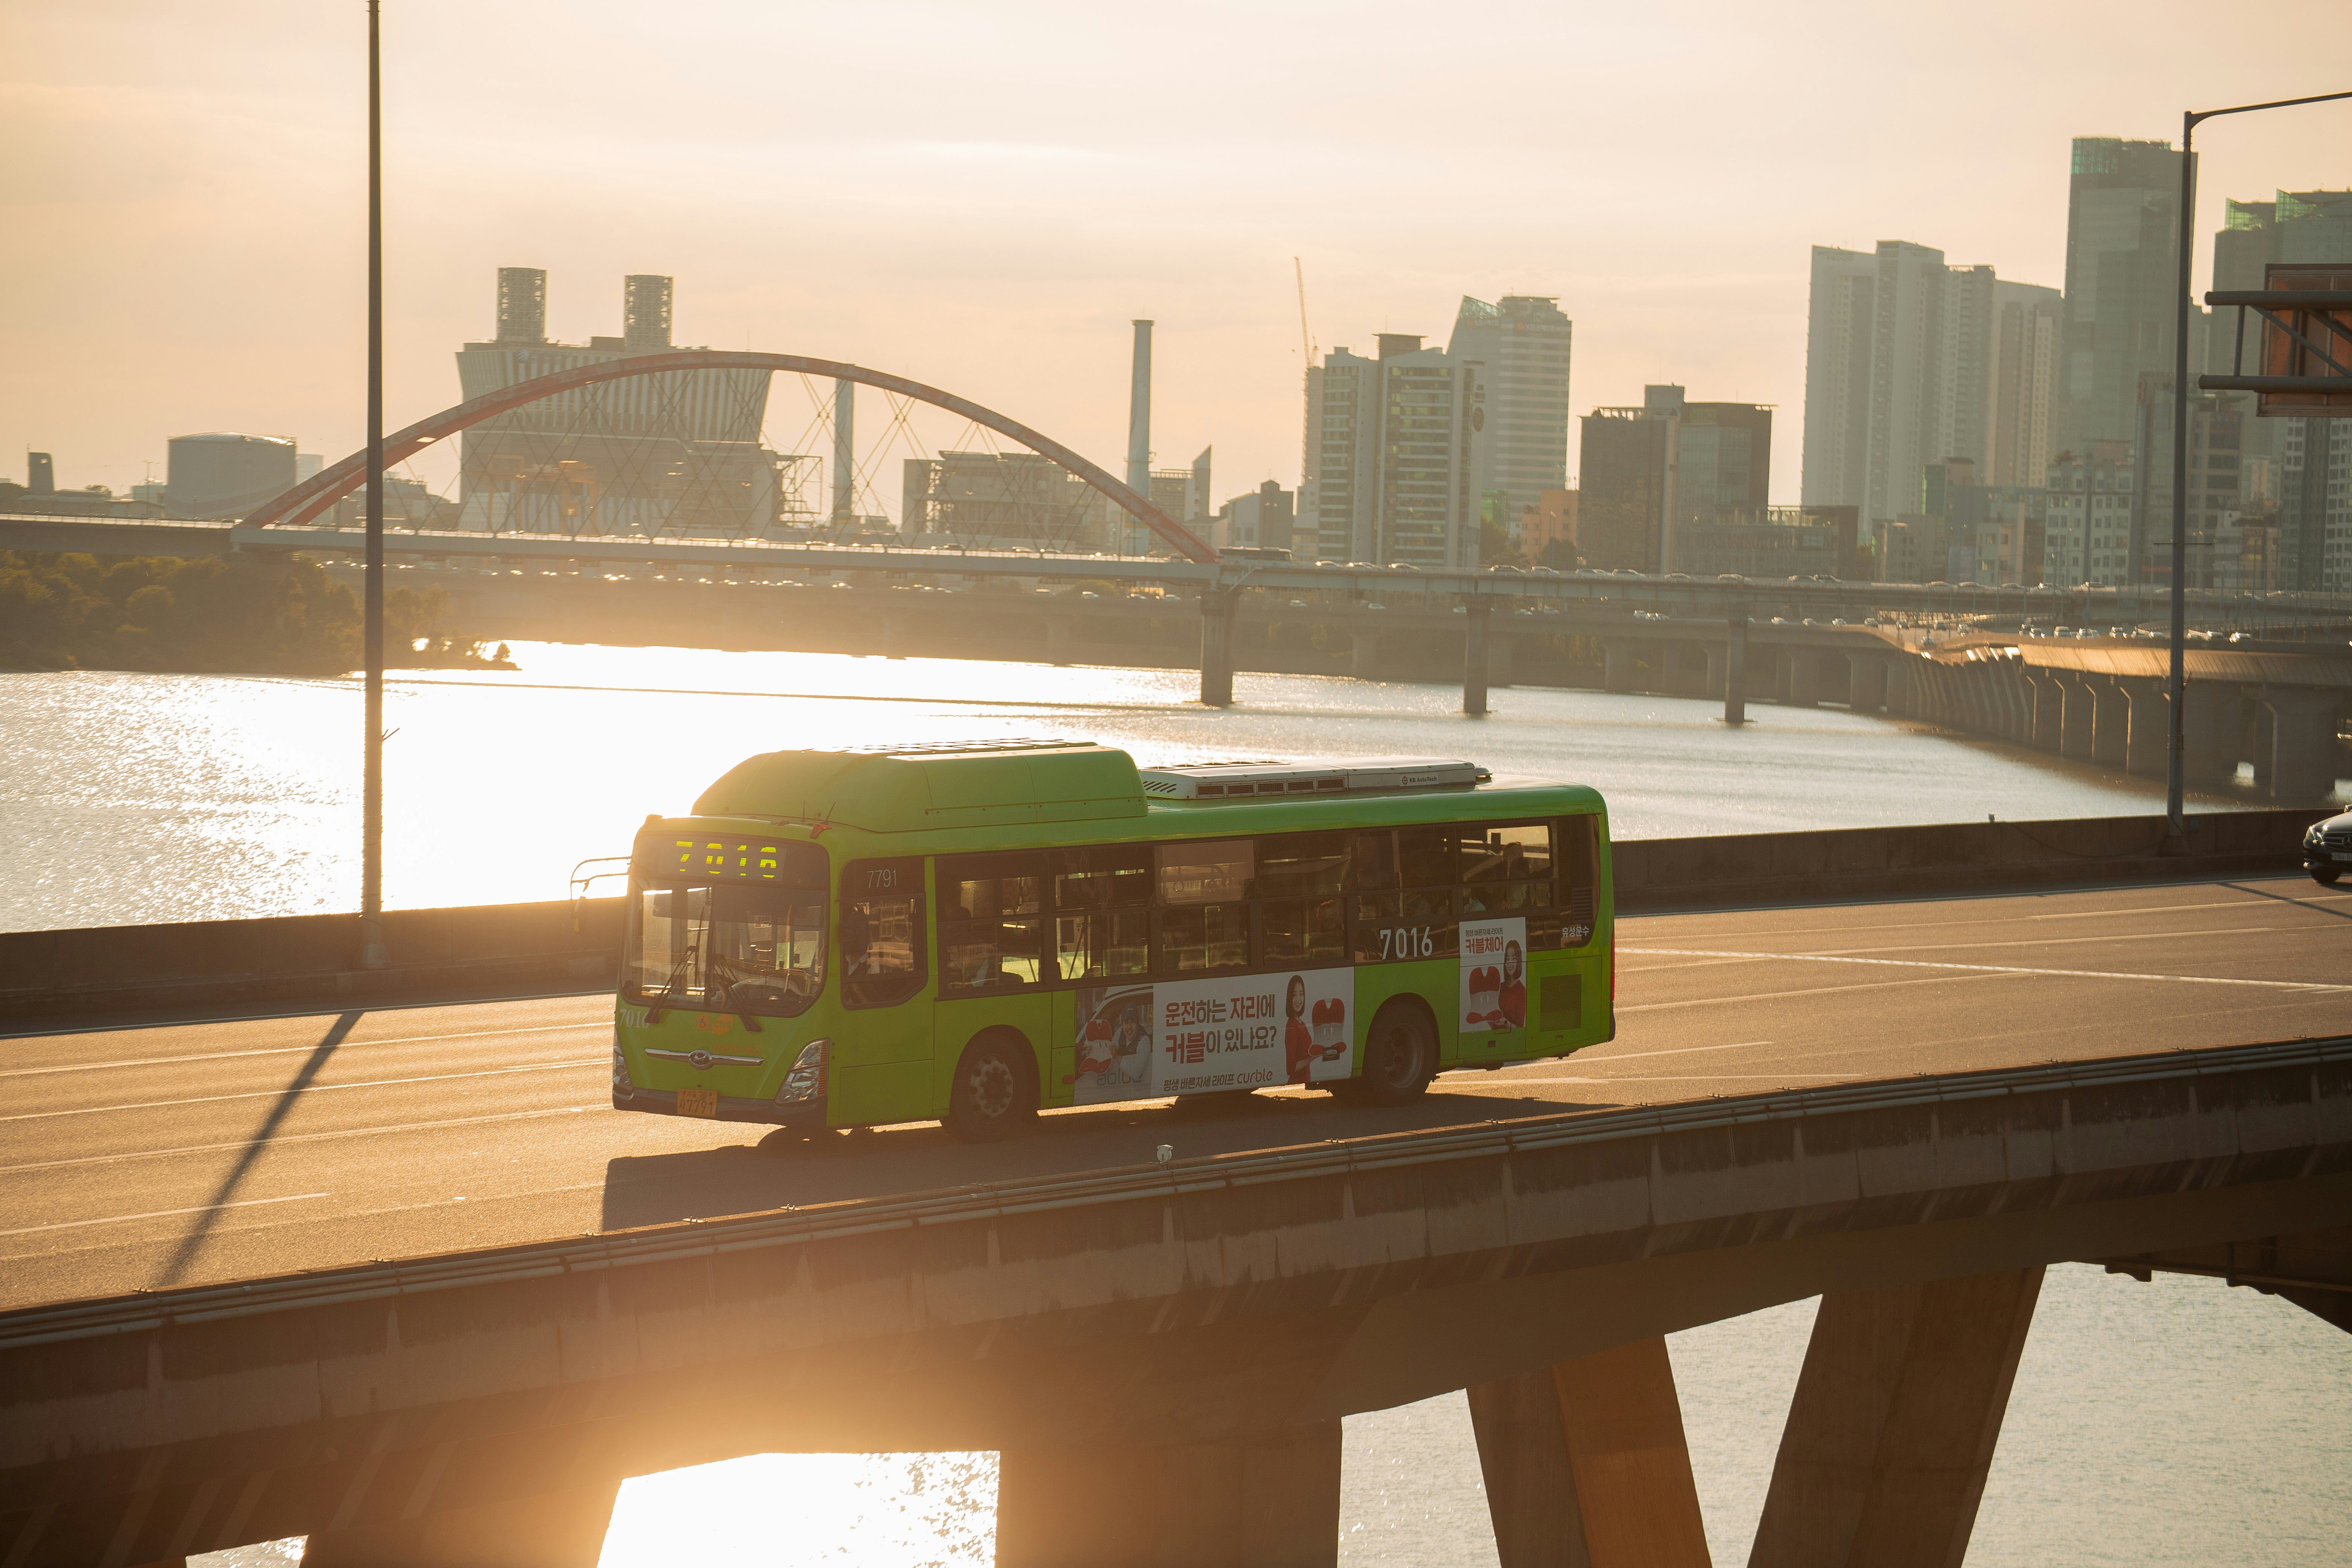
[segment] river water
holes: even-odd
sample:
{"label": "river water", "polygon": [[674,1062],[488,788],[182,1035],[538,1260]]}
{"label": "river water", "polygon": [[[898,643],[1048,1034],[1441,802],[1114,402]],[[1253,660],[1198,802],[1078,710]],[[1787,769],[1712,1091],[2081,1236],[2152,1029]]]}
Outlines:
{"label": "river water", "polygon": [[[1739,731],[1695,700],[1498,689],[1490,717],[1464,719],[1453,687],[1244,674],[1233,710],[1199,710],[1189,672],[519,644],[520,672],[408,676],[388,689],[386,903],[422,907],[561,898],[575,861],[623,852],[646,813],[684,811],[707,782],[748,753],[790,747],[1022,735],[1083,737],[1125,746],[1145,763],[1229,757],[1449,756],[1600,786],[1620,837],[2160,811],[2161,786],[1887,720],[1757,704]],[[2027,1346],[1969,1558],[1972,1564],[2340,1564],[2352,1534],[2352,1339],[2296,1309],[2211,1281],[2161,1278],[2148,1287],[2072,1266],[2052,1270]],[[359,696],[351,681],[73,673],[0,675],[0,931],[351,910],[358,889]],[[604,1567],[986,1564],[992,1557],[992,1455],[758,1457],[628,1482],[607,1540]],[[1496,1562],[1465,1406],[1459,1394],[1347,1422],[1340,1560],[1479,1568]],[[1743,1562],[1811,1325],[1811,1305],[1800,1302],[1674,1336],[1670,1342],[1715,1561]],[[223,1564],[291,1561],[291,1542],[205,1560]],[[2236,795],[2195,801],[2200,810],[2255,803]]]}
{"label": "river water", "polygon": [[[624,853],[645,814],[683,812],[709,780],[748,754],[783,748],[1026,735],[1091,738],[1127,747],[1146,764],[1220,757],[1458,756],[1504,772],[1576,779],[1605,792],[1619,837],[2160,812],[2161,784],[1842,710],[1751,705],[1749,724],[1731,730],[1704,700],[1533,689],[1497,689],[1489,717],[1465,719],[1455,688],[1317,677],[1240,676],[1235,708],[1201,710],[1191,672],[796,654],[518,645],[519,673],[455,672],[394,679],[387,688],[385,902],[395,909],[561,899],[577,860]],[[361,706],[352,681],[79,672],[0,675],[1,931],[322,912],[357,906]],[[2199,799],[2200,809],[2254,802],[2234,796]]]}

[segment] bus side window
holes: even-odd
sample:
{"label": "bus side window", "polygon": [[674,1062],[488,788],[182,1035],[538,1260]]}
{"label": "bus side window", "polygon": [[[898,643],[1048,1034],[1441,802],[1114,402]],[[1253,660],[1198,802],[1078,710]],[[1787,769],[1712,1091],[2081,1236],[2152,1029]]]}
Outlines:
{"label": "bus side window", "polygon": [[1131,846],[1048,851],[1048,868],[1053,887],[1054,967],[1061,980],[1092,980],[1146,973],[1150,966],[1150,910],[1153,856],[1149,847]]}
{"label": "bus side window", "polygon": [[1351,949],[1356,963],[1453,957],[1457,952],[1456,896],[1465,854],[1456,829],[1443,826],[1354,834],[1349,847]]}
{"label": "bus side window", "polygon": [[1045,862],[1042,853],[1010,852],[940,858],[937,863],[940,903],[940,989],[942,994],[990,990],[1036,984],[1052,977],[1044,972],[1052,960],[1045,956]]}
{"label": "bus side window", "polygon": [[850,861],[843,868],[841,914],[842,998],[847,1007],[891,1006],[920,993],[926,977],[921,858]]}
{"label": "bus side window", "polygon": [[1349,850],[1346,837],[1335,832],[1268,836],[1256,840],[1256,893],[1266,964],[1282,968],[1347,962],[1343,898]]}
{"label": "bus side window", "polygon": [[1598,817],[1590,814],[1563,817],[1555,824],[1558,879],[1560,888],[1561,930],[1559,946],[1577,949],[1593,941],[1597,924],[1598,862]]}
{"label": "bus side window", "polygon": [[1251,898],[1254,877],[1253,840],[1163,844],[1158,847],[1158,925],[1153,972],[1165,979],[1246,967],[1251,964]]}
{"label": "bus side window", "polygon": [[1528,938],[1535,946],[1557,946],[1557,922],[1552,914],[1557,906],[1552,824],[1540,822],[1529,824],[1468,824],[1460,830],[1463,855],[1463,916],[1524,916],[1529,921]]}

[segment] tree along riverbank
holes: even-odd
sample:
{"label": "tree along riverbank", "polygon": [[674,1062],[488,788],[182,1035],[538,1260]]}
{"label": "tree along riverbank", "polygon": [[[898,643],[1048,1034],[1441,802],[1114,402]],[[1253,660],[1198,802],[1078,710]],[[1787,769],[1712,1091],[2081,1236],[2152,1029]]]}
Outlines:
{"label": "tree along riverbank", "polygon": [[[342,674],[362,663],[362,612],[358,594],[300,556],[143,557],[102,561],[89,554],[0,552],[0,669],[108,668],[163,673]],[[442,590],[398,587],[384,595],[386,663],[394,668],[514,668],[502,658],[485,656],[480,643],[453,638],[441,630],[447,608]]]}

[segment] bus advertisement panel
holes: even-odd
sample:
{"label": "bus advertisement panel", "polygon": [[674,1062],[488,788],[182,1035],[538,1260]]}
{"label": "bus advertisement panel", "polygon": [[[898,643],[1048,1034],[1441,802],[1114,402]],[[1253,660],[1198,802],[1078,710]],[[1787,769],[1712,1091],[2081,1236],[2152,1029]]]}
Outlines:
{"label": "bus advertisement panel", "polygon": [[1464,1033],[1515,1031],[1525,1027],[1527,1016],[1525,962],[1528,936],[1525,918],[1465,921],[1460,926],[1461,1028]]}
{"label": "bus advertisement panel", "polygon": [[1349,967],[1079,989],[1076,994],[1075,1102],[1081,1104],[1344,1079],[1352,1076],[1354,971]]}

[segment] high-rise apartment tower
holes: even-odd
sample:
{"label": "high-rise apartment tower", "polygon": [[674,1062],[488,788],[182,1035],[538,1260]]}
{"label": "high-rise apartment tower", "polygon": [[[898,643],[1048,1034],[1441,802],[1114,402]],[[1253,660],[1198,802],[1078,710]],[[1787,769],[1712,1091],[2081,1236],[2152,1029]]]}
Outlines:
{"label": "high-rise apartment tower", "polygon": [[1484,364],[1486,459],[1478,488],[1488,496],[1499,496],[1502,514],[1514,530],[1523,511],[1538,504],[1543,491],[1565,489],[1570,407],[1570,394],[1572,321],[1559,309],[1556,297],[1507,295],[1492,304],[1465,296],[1461,302],[1447,351],[1457,359]]}

